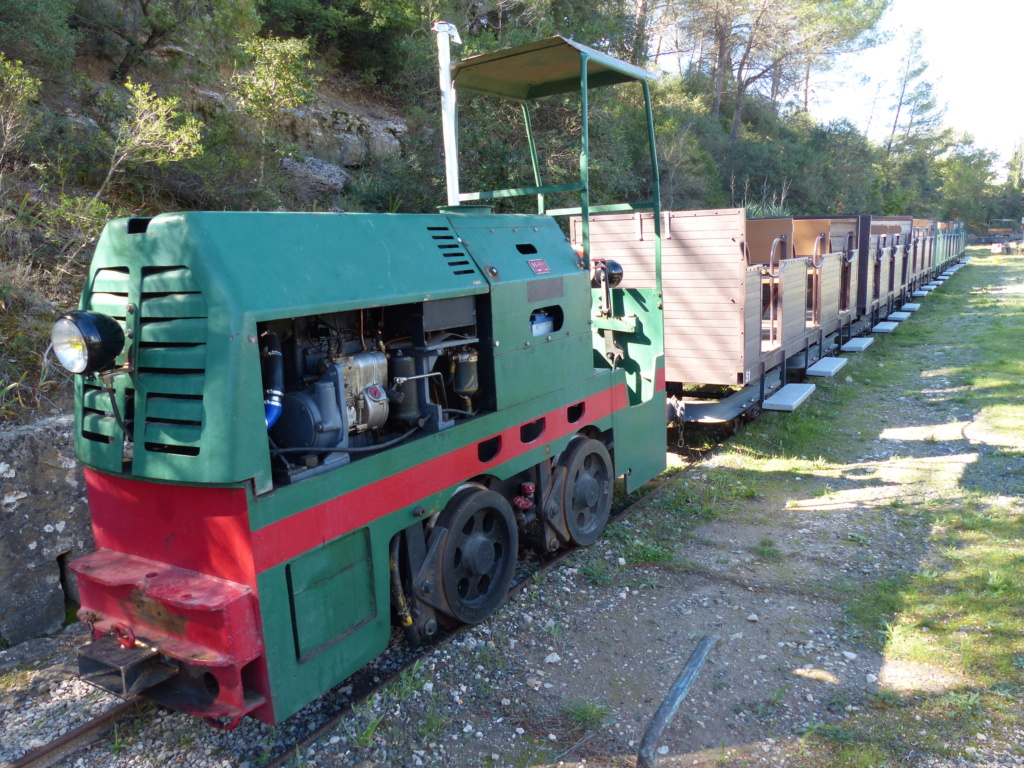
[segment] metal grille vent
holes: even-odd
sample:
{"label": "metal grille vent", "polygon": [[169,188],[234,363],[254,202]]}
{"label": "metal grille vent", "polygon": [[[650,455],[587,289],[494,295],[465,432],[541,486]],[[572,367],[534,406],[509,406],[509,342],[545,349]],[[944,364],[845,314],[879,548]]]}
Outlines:
{"label": "metal grille vent", "polygon": [[[89,296],[89,309],[113,317],[125,328],[126,309],[129,302],[130,272],[127,267],[98,269],[94,275]],[[111,444],[115,435],[120,433],[112,408],[109,394],[96,381],[84,380],[83,385],[81,434],[86,439],[98,443]],[[119,405],[124,416],[134,411],[134,390],[129,387],[125,391],[124,402]]]}
{"label": "metal grille vent", "polygon": [[426,227],[446,263],[454,275],[458,276],[475,274],[476,270],[472,261],[451,229],[445,225],[435,227]]}
{"label": "metal grille vent", "polygon": [[140,295],[136,369],[140,389],[145,392],[145,404],[142,422],[135,427],[137,449],[140,442],[145,451],[191,456],[199,455],[204,415],[203,396],[205,377],[208,308],[197,283],[187,266],[147,267],[142,269]]}

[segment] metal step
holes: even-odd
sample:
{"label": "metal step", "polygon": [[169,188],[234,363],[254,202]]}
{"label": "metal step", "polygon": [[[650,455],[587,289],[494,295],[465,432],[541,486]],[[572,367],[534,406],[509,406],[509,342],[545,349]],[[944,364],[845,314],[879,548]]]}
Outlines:
{"label": "metal step", "polygon": [[897,311],[889,314],[887,318],[888,321],[901,322],[910,318],[912,313],[904,311]]}
{"label": "metal step", "polygon": [[909,302],[904,304],[901,308],[901,312],[914,312],[920,309],[921,305],[922,304],[918,303]]}
{"label": "metal step", "polygon": [[815,390],[816,386],[812,384],[787,384],[763,402],[762,409],[769,410],[791,412],[801,405]]}
{"label": "metal step", "polygon": [[166,663],[157,650],[144,645],[135,645],[130,648],[124,647],[114,636],[106,636],[79,648],[78,655],[80,676],[83,680],[123,698],[136,694],[170,678],[178,673],[178,669]]}
{"label": "metal step", "polygon": [[832,357],[824,357],[806,369],[806,376],[832,377],[847,364],[848,360],[846,358]]}
{"label": "metal step", "polygon": [[895,322],[887,322],[883,321],[875,325],[871,330],[872,333],[891,333],[898,327],[899,323]]}
{"label": "metal step", "polygon": [[850,340],[842,345],[841,351],[846,352],[863,352],[875,342],[874,338],[870,337],[859,337]]}

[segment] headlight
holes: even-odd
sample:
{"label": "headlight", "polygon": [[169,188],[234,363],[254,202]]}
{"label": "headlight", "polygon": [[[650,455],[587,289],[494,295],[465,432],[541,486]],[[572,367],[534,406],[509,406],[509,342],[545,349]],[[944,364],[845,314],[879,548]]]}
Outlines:
{"label": "headlight", "polygon": [[116,359],[123,349],[125,340],[124,334],[119,324],[111,317],[91,311],[74,311],[62,317],[55,323],[51,332],[52,347],[60,363],[70,372],[81,374],[111,369]]}
{"label": "headlight", "polygon": [[624,275],[624,270],[620,263],[610,259],[606,259],[605,264],[606,274],[610,287],[615,288],[622,282]]}

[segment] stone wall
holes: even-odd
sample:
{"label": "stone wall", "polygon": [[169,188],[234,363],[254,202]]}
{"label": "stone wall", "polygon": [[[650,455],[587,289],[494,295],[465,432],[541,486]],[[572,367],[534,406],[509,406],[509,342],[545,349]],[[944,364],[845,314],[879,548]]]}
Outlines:
{"label": "stone wall", "polygon": [[[82,473],[74,457],[72,438],[73,420],[69,415],[45,419],[29,426],[3,427],[0,431],[0,585],[0,639],[10,644],[60,630],[65,618],[65,588],[62,584],[63,564],[91,550],[93,542]],[[77,596],[70,576],[66,586],[72,598]]]}

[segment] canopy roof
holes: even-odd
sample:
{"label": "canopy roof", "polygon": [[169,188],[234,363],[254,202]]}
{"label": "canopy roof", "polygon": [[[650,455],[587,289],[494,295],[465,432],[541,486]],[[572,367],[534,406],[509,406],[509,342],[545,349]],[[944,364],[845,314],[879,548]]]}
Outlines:
{"label": "canopy roof", "polygon": [[562,36],[555,36],[516,47],[472,57],[453,64],[451,69],[453,81],[457,88],[470,90],[488,95],[523,101],[568,92],[580,91],[581,59],[587,57],[588,87],[593,88],[633,81],[657,80],[656,75]]}

